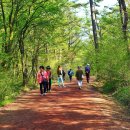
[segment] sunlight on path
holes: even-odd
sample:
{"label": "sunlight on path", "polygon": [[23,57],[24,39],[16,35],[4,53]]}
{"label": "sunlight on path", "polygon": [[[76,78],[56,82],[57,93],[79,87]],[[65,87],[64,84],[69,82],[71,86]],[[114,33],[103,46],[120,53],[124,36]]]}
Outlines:
{"label": "sunlight on path", "polygon": [[53,87],[53,91],[45,96],[43,97],[39,95],[39,90],[34,90],[20,97],[13,103],[3,108],[1,108],[0,113],[0,130],[130,130],[130,126],[128,121],[118,118],[119,113],[115,111],[116,104],[106,99],[100,94],[91,89],[91,87],[87,88],[86,86],[86,82],[84,82],[84,86],[82,90],[78,89],[76,84],[74,82],[70,84],[65,84],[68,86],[65,88],[58,88],[57,86]]}

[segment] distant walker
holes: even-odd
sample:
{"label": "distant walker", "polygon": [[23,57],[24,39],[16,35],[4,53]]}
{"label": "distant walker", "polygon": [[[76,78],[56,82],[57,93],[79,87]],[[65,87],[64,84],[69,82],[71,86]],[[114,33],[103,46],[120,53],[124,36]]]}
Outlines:
{"label": "distant walker", "polygon": [[90,65],[88,63],[86,67],[85,66],[85,71],[87,83],[89,83],[90,79]]}

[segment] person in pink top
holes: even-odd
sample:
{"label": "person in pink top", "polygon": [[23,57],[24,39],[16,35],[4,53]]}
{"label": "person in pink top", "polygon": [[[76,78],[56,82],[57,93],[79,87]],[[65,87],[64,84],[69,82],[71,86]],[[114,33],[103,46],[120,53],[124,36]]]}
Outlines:
{"label": "person in pink top", "polygon": [[[46,71],[44,70],[44,66],[40,66],[39,69],[38,73],[37,74],[37,82],[39,83],[40,87],[40,92],[42,96],[45,95],[46,95],[47,88],[48,84],[48,75]],[[43,88],[44,86],[44,90],[43,92]]]}

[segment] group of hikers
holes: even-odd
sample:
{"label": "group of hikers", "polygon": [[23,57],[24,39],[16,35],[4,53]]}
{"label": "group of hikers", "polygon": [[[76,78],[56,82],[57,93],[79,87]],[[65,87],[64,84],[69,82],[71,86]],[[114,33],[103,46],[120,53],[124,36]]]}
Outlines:
{"label": "group of hikers", "polygon": [[[40,93],[42,96],[47,94],[45,93],[51,92],[52,80],[52,75],[51,68],[52,67],[48,66],[45,68],[44,66],[40,66],[39,69],[39,70],[37,74],[37,82],[39,83],[40,87]],[[58,66],[57,71],[58,83],[58,87],[65,87],[64,82],[65,78],[65,74],[66,74],[64,70],[63,71],[62,66]],[[83,88],[82,87],[82,81],[84,77],[84,73],[81,67],[79,65],[75,74],[75,78],[76,77],[79,89]],[[85,74],[87,82],[88,83],[89,83],[90,77],[90,66],[88,63],[87,66],[85,68]],[[69,70],[68,71],[68,75],[70,82],[71,82],[74,75],[74,71],[71,69]]]}
{"label": "group of hikers", "polygon": [[37,74],[37,82],[39,83],[40,87],[40,92],[42,96],[45,95],[46,95],[46,93],[51,91],[51,86],[52,82],[51,84],[52,80],[51,82],[52,78],[52,74],[50,66],[48,66],[47,65],[46,70],[44,66],[40,66],[39,69],[38,73]]}

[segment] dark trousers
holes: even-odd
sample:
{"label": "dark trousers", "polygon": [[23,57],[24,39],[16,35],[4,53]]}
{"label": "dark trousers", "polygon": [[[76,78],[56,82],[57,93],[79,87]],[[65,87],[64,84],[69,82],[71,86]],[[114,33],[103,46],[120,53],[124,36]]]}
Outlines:
{"label": "dark trousers", "polygon": [[47,93],[49,89],[48,83],[49,84],[47,80],[46,83],[46,89]]}
{"label": "dark trousers", "polygon": [[[42,81],[44,82],[40,83],[40,92],[41,94],[46,93],[47,88],[48,84],[48,82],[46,81]],[[44,92],[43,90],[44,87]]]}
{"label": "dark trousers", "polygon": [[70,83],[72,81],[72,77],[73,76],[69,75]]}
{"label": "dark trousers", "polygon": [[90,77],[90,73],[86,73],[87,84],[88,82],[89,84]]}
{"label": "dark trousers", "polygon": [[50,92],[51,88],[51,79],[49,79],[48,85],[48,89]]}

